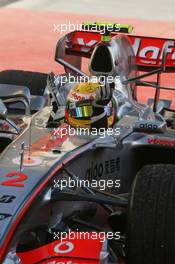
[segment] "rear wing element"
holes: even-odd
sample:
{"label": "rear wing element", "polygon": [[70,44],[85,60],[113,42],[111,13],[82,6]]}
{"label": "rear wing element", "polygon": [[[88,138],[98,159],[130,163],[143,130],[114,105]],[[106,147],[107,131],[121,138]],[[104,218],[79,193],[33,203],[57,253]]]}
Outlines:
{"label": "rear wing element", "polygon": [[166,56],[165,67],[168,72],[175,71],[175,40],[171,39],[149,37],[131,36],[132,35],[128,36],[131,43],[133,47],[135,55],[136,55],[136,61],[139,69],[144,71],[148,71],[153,70],[157,67],[160,67],[162,63],[163,55],[165,49],[166,51]]}
{"label": "rear wing element", "polygon": [[[166,72],[171,72],[175,71],[175,39],[158,38],[152,37],[137,36],[133,35],[125,34],[128,38],[133,48],[136,58],[137,65],[139,70],[148,72],[160,67],[162,63],[163,53],[166,49],[166,62],[165,64]],[[66,38],[66,44],[65,51],[67,55],[72,55],[90,58],[91,54],[97,43],[101,41],[101,35],[99,32],[83,31],[76,31],[69,33],[65,36]],[[55,56],[56,61],[59,59],[57,55],[58,55],[58,44]],[[121,33],[111,33],[111,37],[113,37]]]}

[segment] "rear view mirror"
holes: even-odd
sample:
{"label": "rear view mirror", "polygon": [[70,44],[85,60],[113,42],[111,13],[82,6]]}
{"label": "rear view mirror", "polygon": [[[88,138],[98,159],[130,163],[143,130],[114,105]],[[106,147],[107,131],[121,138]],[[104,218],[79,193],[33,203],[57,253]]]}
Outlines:
{"label": "rear view mirror", "polygon": [[7,117],[7,109],[5,105],[4,104],[0,98],[0,118],[2,119],[6,119]]}

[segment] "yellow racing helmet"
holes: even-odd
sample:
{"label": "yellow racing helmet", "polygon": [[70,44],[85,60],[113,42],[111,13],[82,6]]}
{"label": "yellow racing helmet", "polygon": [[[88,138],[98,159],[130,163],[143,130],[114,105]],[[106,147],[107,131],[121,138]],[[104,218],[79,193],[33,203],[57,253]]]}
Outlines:
{"label": "yellow racing helmet", "polygon": [[76,128],[82,127],[91,129],[94,123],[98,122],[99,120],[106,119],[107,128],[111,126],[113,124],[114,118],[114,110],[112,106],[112,101],[111,101],[106,105],[102,105],[96,104],[96,89],[100,88],[100,84],[96,82],[85,82],[81,83],[75,84],[68,94],[67,98],[67,102],[66,106],[65,115],[67,123]]}

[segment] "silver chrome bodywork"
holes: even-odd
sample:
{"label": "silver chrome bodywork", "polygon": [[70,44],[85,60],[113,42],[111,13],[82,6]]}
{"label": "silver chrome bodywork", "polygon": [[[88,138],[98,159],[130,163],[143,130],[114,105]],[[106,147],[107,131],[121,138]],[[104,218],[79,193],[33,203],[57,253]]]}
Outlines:
{"label": "silver chrome bodywork", "polygon": [[[108,188],[106,192],[117,195],[129,192],[134,178],[143,165],[153,163],[175,163],[175,145],[168,145],[160,144],[160,142],[173,141],[175,137],[175,132],[167,128],[164,118],[159,114],[153,112],[150,106],[140,104],[133,99],[133,88],[136,83],[123,84],[123,80],[137,76],[136,72],[134,58],[127,39],[123,37],[115,37],[109,46],[113,68],[110,73],[115,77],[115,87],[113,97],[116,109],[116,120],[113,126],[113,131],[120,131],[109,136],[106,132],[103,136],[99,135],[71,135],[61,138],[59,133],[55,134],[62,127],[63,123],[58,123],[58,128],[48,127],[49,119],[52,114],[52,106],[46,107],[41,110],[30,117],[24,117],[26,126],[20,134],[15,136],[15,138],[5,149],[0,156],[0,247],[3,258],[6,250],[13,252],[22,237],[24,239],[27,231],[43,226],[49,230],[61,219],[78,211],[86,210],[92,207],[92,203],[72,202],[65,201],[52,203],[51,196],[51,192],[54,187],[55,181],[65,179],[66,174],[63,168],[64,166],[72,171],[79,179],[90,180],[120,180],[120,188]],[[68,83],[63,86],[58,82],[56,86],[57,92],[54,91],[59,103],[58,110],[62,114],[64,111],[63,105],[67,95],[72,86]],[[81,71],[81,59],[70,56],[66,57],[65,50],[65,37],[63,37],[57,46],[58,54],[59,58],[66,59]],[[98,216],[99,223],[105,221],[101,216]],[[2,115],[6,115],[5,109],[2,109]],[[8,177],[12,177],[15,181],[10,181]],[[100,74],[91,70],[92,74]]]}

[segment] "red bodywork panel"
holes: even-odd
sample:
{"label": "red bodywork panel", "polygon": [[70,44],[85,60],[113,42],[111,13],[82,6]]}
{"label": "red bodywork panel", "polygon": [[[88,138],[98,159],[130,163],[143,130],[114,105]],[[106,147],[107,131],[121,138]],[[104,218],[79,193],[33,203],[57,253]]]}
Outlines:
{"label": "red bodywork panel", "polygon": [[[56,241],[36,249],[28,251],[24,253],[18,253],[19,258],[21,259],[23,264],[27,264],[28,263],[32,264],[36,263],[49,264],[53,263],[76,264],[84,264],[82,263],[96,264],[100,262],[100,254],[102,250],[103,242],[99,238],[97,239],[79,239],[75,237],[75,239],[70,239],[70,238],[62,241],[60,240],[56,240]],[[75,231],[75,235],[79,233],[77,233]]]}

